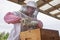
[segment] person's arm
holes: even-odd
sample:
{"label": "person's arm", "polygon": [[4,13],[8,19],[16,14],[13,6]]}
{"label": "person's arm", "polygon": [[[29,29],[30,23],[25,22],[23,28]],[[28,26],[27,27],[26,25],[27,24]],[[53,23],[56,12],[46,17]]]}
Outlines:
{"label": "person's arm", "polygon": [[37,27],[39,28],[43,28],[43,24],[42,21],[38,20],[37,19],[38,22]]}
{"label": "person's arm", "polygon": [[37,21],[38,25],[37,23],[37,28],[43,28],[43,22],[41,20],[37,20],[37,18],[33,18],[34,21]]}
{"label": "person's arm", "polygon": [[20,33],[16,35],[15,36],[14,38],[13,36],[13,40],[19,40],[19,37]]}
{"label": "person's arm", "polygon": [[6,39],[8,40],[12,40],[13,38],[13,36],[15,33],[14,27],[9,34],[8,38]]}
{"label": "person's arm", "polygon": [[14,15],[14,13],[12,12],[8,12],[4,17],[5,22],[8,23],[13,23],[11,24],[19,23],[21,18],[17,17],[19,16]]}

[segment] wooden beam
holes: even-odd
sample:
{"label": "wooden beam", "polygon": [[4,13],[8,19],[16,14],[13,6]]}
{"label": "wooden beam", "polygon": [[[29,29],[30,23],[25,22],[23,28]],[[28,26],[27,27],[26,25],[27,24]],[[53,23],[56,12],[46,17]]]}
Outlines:
{"label": "wooden beam", "polygon": [[57,17],[57,15],[60,15],[60,11],[58,14],[57,12],[54,16],[58,18],[59,20],[60,18],[60,17]]}
{"label": "wooden beam", "polygon": [[38,8],[39,7],[45,4],[45,2],[41,0],[37,1]]}
{"label": "wooden beam", "polygon": [[52,15],[51,14],[40,9],[39,11],[42,13],[50,16],[60,20],[60,18],[57,17]]}
{"label": "wooden beam", "polygon": [[47,3],[51,2],[53,0],[41,0],[37,1],[38,8],[39,7],[40,7]]}
{"label": "wooden beam", "polygon": [[53,15],[60,15],[60,12],[57,13]]}
{"label": "wooden beam", "polygon": [[55,10],[59,8],[60,8],[60,4],[57,5],[52,7],[44,11],[46,12],[50,12]]}
{"label": "wooden beam", "polygon": [[18,3],[18,0],[7,0],[15,3]]}
{"label": "wooden beam", "polygon": [[59,36],[59,40],[60,40],[60,34]]}
{"label": "wooden beam", "polygon": [[60,13],[59,11],[58,13],[52,14],[50,15],[55,16],[60,14]]}
{"label": "wooden beam", "polygon": [[26,0],[7,0],[18,4],[24,5],[25,4],[24,1]]}
{"label": "wooden beam", "polygon": [[56,16],[59,15],[60,15],[60,12],[59,12],[55,14],[50,14],[53,16],[59,19],[60,19],[60,18]]}

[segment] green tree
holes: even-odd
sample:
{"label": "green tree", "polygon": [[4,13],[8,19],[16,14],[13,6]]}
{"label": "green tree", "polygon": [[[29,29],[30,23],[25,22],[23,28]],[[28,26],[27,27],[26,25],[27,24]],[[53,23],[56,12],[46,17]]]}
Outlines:
{"label": "green tree", "polygon": [[7,39],[9,35],[9,33],[8,33],[2,32],[4,33],[0,33],[0,40],[7,40]]}

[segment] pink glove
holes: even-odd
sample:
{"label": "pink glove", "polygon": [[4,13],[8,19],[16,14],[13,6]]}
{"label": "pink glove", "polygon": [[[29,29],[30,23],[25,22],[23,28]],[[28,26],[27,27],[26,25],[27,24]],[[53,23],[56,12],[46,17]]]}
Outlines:
{"label": "pink glove", "polygon": [[39,20],[38,21],[37,28],[42,28],[43,27],[43,23]]}
{"label": "pink glove", "polygon": [[19,23],[21,19],[22,18],[18,18],[20,17],[14,15],[12,12],[8,12],[4,17],[5,22],[15,24],[15,23]]}

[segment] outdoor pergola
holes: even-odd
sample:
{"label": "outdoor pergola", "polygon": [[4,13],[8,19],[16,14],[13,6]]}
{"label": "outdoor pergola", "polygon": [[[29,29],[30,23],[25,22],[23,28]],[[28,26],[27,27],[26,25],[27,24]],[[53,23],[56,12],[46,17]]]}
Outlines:
{"label": "outdoor pergola", "polygon": [[[50,16],[60,20],[60,3],[58,3],[52,2],[55,0],[38,0],[36,1],[40,12],[42,12],[42,13]],[[25,2],[23,2],[27,0],[8,0],[16,3],[17,3],[21,5],[25,5]],[[47,7],[48,5],[48,9]],[[53,4],[54,4],[54,5],[53,6]]]}

